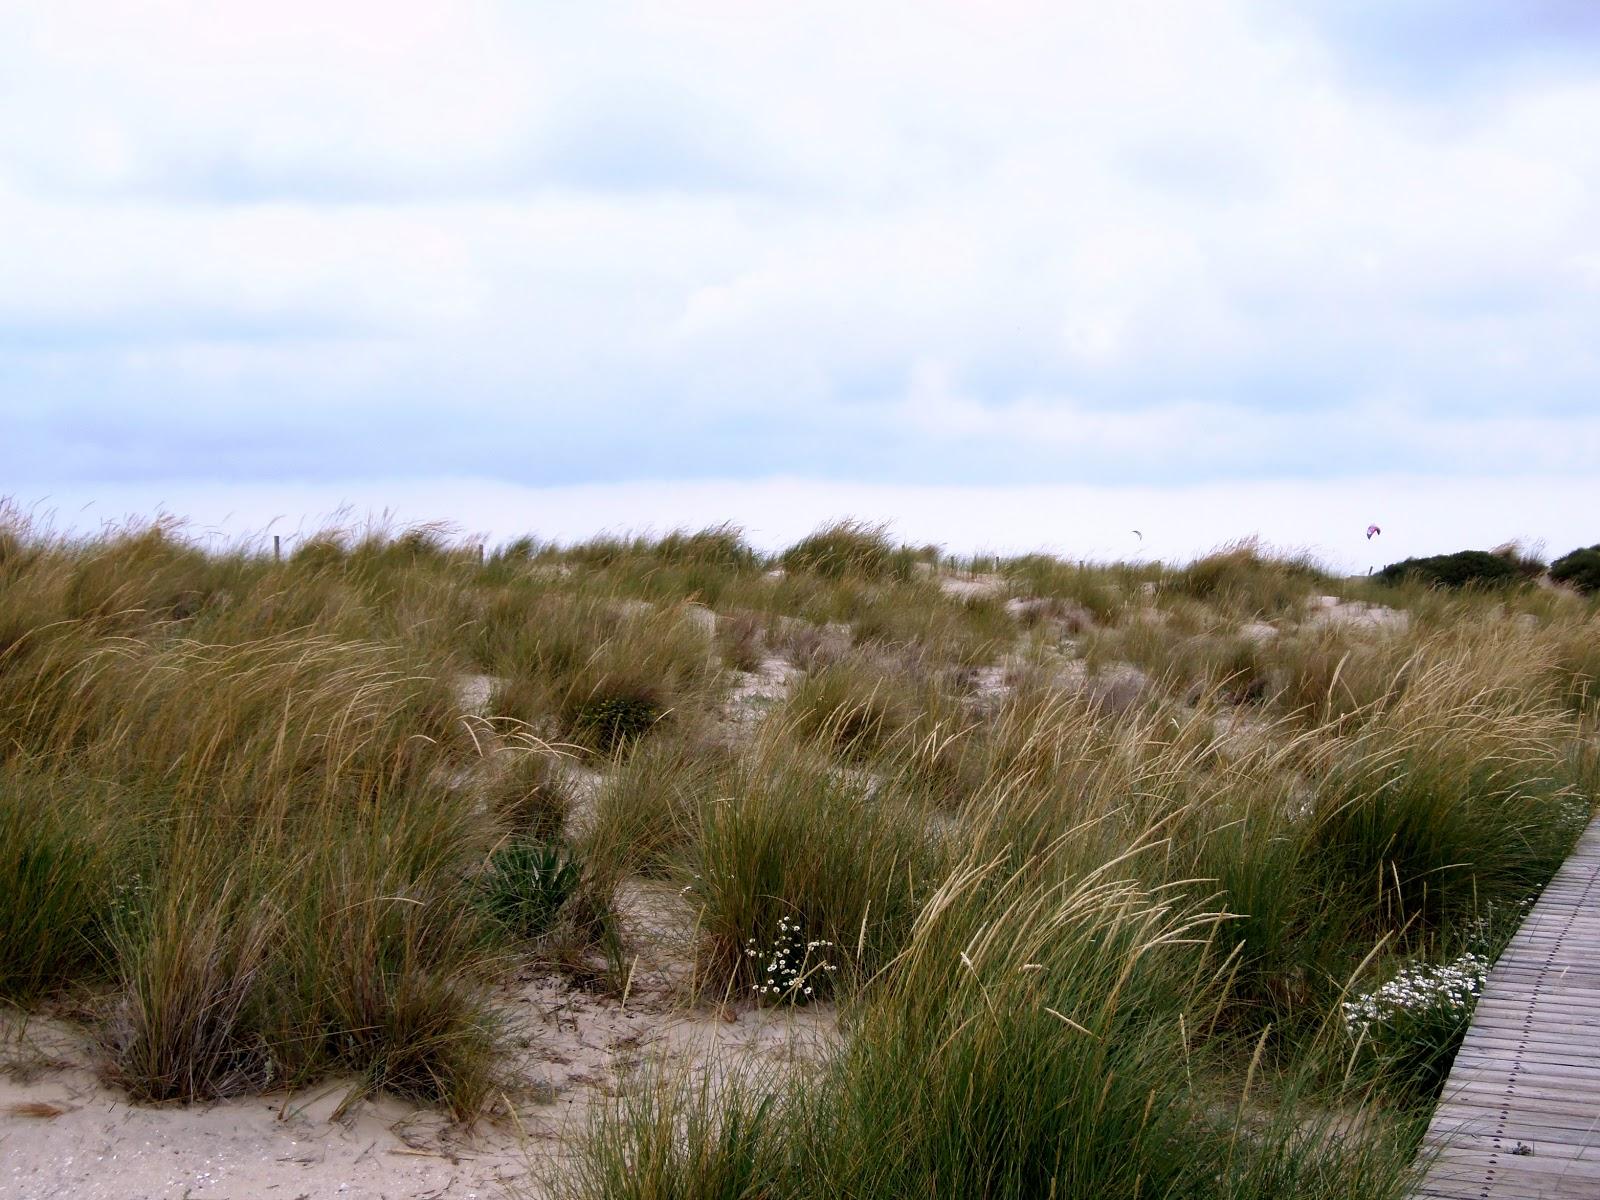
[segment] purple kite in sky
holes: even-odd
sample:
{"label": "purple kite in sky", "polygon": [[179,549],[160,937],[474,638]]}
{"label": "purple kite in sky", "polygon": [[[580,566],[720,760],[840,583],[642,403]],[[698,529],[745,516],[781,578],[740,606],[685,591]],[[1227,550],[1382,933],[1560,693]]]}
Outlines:
{"label": "purple kite in sky", "polygon": [[1366,530],[1366,538],[1369,540],[1374,536],[1381,533],[1380,527],[1375,524],[1370,524]]}

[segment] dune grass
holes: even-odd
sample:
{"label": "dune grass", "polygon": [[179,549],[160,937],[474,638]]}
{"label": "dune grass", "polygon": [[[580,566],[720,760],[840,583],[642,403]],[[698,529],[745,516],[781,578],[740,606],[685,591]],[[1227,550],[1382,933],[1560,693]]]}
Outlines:
{"label": "dune grass", "polygon": [[5,513],[0,529],[0,1000],[35,1009],[68,997],[92,1019],[106,1074],[139,1101],[178,1103],[339,1077],[474,1118],[507,1081],[497,999],[518,971],[571,970],[604,989],[603,961],[626,961],[611,897],[640,876],[678,889],[702,994],[732,1005],[831,1001],[847,1034],[829,1061],[779,1078],[650,1076],[603,1105],[560,1186],[574,1197],[1047,1196],[1398,1196],[1454,1027],[1369,1053],[1350,1036],[1343,1005],[1400,973],[1495,949],[1589,818],[1600,768],[1595,746],[1598,599],[1548,587],[1456,592],[1333,577],[1312,561],[1240,542],[1184,566],[1088,565],[1038,555],[952,565],[862,522],[837,522],[769,559],[729,526],[559,546],[529,538],[486,550],[444,528],[325,530],[276,559],[262,544],[203,550],[170,520],[69,539]]}

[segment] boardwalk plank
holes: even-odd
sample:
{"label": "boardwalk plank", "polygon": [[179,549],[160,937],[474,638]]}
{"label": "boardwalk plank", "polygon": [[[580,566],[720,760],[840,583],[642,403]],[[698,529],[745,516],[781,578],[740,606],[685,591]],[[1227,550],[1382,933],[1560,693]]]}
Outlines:
{"label": "boardwalk plank", "polygon": [[1519,1108],[1509,1115],[1503,1115],[1500,1108],[1492,1106],[1477,1107],[1460,1103],[1442,1107],[1428,1140],[1451,1140],[1466,1134],[1477,1136],[1499,1136],[1509,1141],[1548,1143],[1569,1147],[1600,1146],[1600,1127],[1577,1118]]}

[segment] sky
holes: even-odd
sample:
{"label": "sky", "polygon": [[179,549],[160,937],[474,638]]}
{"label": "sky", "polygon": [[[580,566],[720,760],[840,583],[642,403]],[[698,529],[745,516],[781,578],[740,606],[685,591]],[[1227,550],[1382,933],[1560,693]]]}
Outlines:
{"label": "sky", "polygon": [[1600,7],[1589,0],[1186,0],[653,4],[497,2],[0,0],[0,494],[71,527],[163,510],[191,517],[198,532],[308,531],[336,512],[450,520],[474,537],[557,536],[738,521],[759,544],[780,545],[832,516],[859,515],[959,551],[1051,549],[1071,557],[1184,557],[1250,533],[1346,567],[1521,538],[1558,554],[1600,536]]}

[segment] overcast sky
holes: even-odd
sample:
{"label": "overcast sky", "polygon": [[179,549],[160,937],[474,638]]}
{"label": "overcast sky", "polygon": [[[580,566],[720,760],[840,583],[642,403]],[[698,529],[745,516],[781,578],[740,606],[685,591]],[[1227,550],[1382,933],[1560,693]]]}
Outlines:
{"label": "overcast sky", "polygon": [[1349,565],[1524,536],[1558,553],[1600,537],[1600,12],[1593,0],[1185,0],[650,4],[491,2],[0,0],[0,490],[77,523],[163,505],[209,526],[299,528],[342,504],[452,520],[495,537],[738,519],[771,544],[845,511],[893,519],[907,536],[964,549],[1054,547],[1072,555],[1185,554],[1251,531]]}

